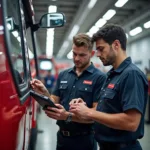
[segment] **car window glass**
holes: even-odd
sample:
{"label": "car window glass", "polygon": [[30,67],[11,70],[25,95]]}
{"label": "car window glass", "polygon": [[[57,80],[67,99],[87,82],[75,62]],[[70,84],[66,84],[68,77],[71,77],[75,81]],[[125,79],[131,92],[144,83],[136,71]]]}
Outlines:
{"label": "car window glass", "polygon": [[6,11],[7,15],[6,19],[7,25],[8,30],[9,30],[8,35],[10,42],[11,46],[10,44],[11,49],[9,51],[11,56],[11,60],[13,65],[13,69],[14,71],[15,77],[17,80],[18,84],[20,84],[24,83],[25,79],[24,67],[23,58],[22,42],[21,39],[21,22],[19,18],[19,4],[18,0],[7,0],[7,9]]}

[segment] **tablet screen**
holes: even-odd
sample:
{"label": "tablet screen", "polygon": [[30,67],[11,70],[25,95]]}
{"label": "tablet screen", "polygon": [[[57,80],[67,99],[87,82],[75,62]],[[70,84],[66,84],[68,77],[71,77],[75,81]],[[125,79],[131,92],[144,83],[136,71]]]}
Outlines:
{"label": "tablet screen", "polygon": [[57,106],[55,106],[54,102],[52,100],[51,101],[49,97],[45,96],[34,91],[31,91],[31,96],[42,106],[45,110],[48,106],[51,107],[56,107],[57,108]]}

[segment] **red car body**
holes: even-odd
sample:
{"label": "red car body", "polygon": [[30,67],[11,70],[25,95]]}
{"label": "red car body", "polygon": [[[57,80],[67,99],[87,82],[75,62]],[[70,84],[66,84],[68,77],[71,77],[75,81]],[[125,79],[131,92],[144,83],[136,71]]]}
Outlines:
{"label": "red car body", "polygon": [[[53,13],[55,17],[51,17],[51,14],[49,13],[43,15],[39,23],[34,23],[34,13],[32,4],[32,0],[0,0],[0,150],[34,150],[35,143],[37,134],[37,118],[36,120],[37,112],[37,105],[36,101],[32,98],[30,94],[31,90],[30,81],[34,78],[38,78],[38,72],[36,50],[37,49],[36,32],[40,27],[42,28],[60,27],[64,25],[64,15],[59,13]],[[35,69],[31,69],[32,65],[30,60],[29,55],[32,50],[34,58],[32,61],[33,64],[35,64]],[[53,21],[53,25],[49,25],[49,21]]]}

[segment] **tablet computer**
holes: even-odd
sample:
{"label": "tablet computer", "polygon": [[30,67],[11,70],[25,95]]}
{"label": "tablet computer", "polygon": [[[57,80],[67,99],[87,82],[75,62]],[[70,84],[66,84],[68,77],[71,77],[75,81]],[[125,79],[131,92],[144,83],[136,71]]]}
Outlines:
{"label": "tablet computer", "polygon": [[48,108],[46,107],[53,107],[57,108],[57,107],[52,100],[48,97],[38,93],[34,91],[31,91],[30,93],[33,98],[42,106],[44,110]]}

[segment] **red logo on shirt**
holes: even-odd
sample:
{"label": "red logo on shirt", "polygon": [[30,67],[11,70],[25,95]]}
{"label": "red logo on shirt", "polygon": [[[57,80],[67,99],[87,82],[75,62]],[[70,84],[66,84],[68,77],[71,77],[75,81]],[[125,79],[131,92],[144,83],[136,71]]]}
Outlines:
{"label": "red logo on shirt", "polygon": [[86,80],[84,80],[83,83],[86,84],[92,85],[92,81]]}
{"label": "red logo on shirt", "polygon": [[113,89],[115,85],[114,84],[110,84],[109,83],[108,88]]}

